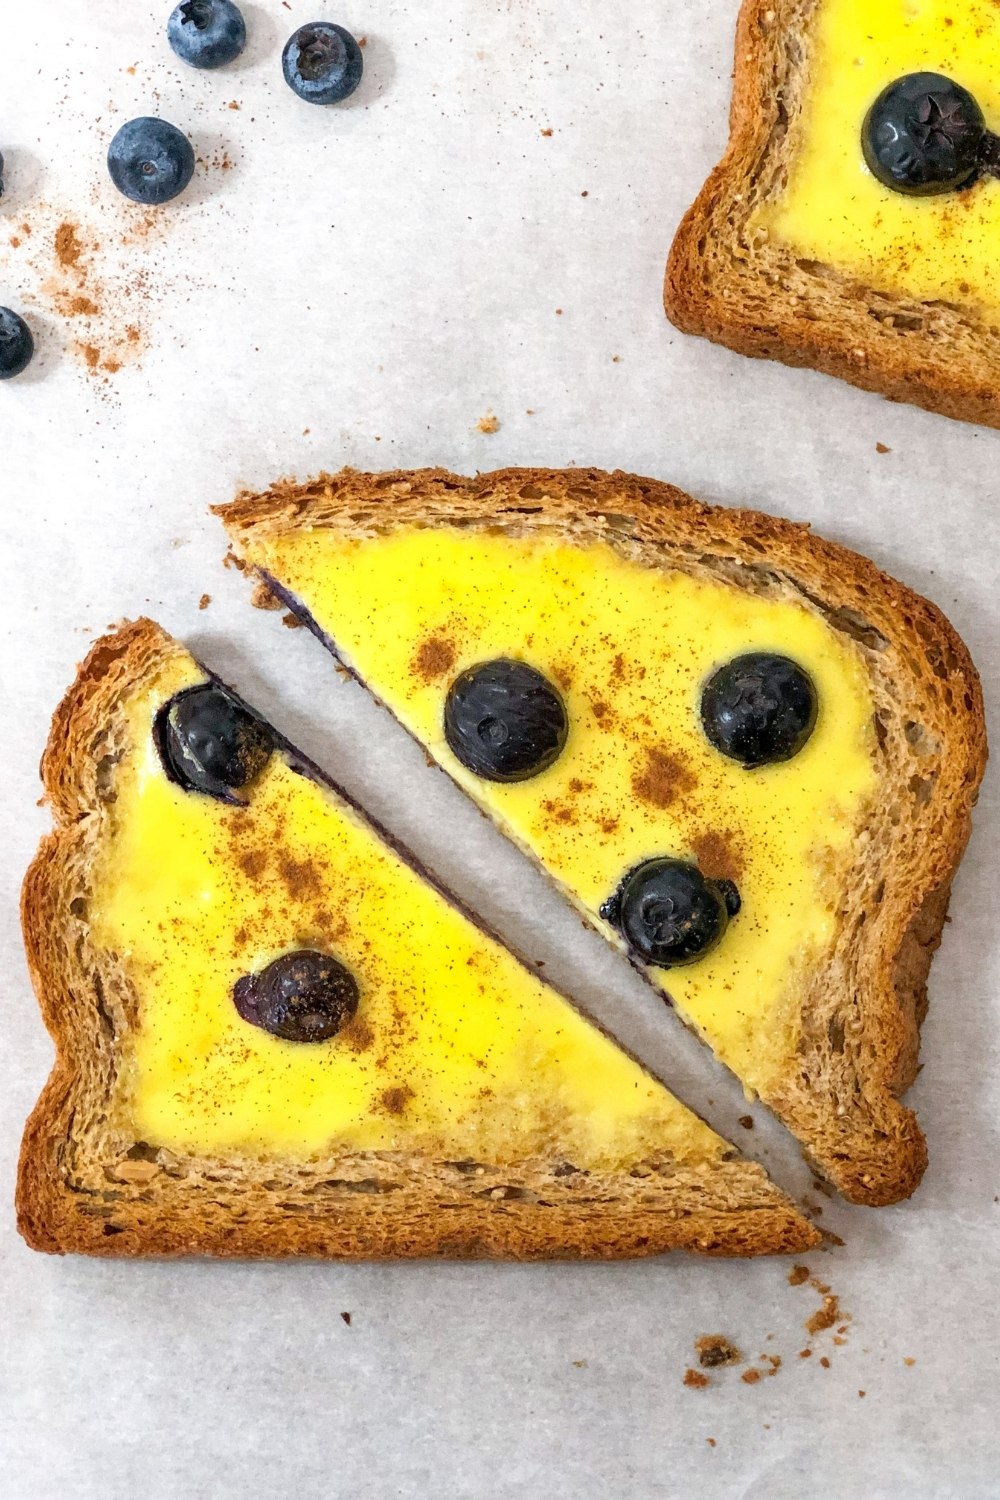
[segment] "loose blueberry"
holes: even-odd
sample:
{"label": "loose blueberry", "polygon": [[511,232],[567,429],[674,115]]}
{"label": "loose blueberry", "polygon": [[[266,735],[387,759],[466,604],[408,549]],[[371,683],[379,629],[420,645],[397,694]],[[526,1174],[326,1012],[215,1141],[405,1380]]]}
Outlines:
{"label": "loose blueberry", "polygon": [[6,307],[0,307],[0,380],[10,379],[20,374],[31,361],[34,351],[34,340],[29,327],[17,313]]}
{"label": "loose blueberry", "polygon": [[176,55],[191,66],[202,69],[214,69],[233,61],[244,49],[246,42],[246,29],[243,15],[232,0],[182,0],[170,15],[167,26],[168,41]]}
{"label": "loose blueberry", "polygon": [[910,195],[930,195],[954,191],[972,183],[984,167],[983,152],[989,138],[980,106],[969,92],[942,75],[924,72],[907,75],[891,83],[878,97],[867,114],[862,131],[862,147],[867,166],[880,183],[898,192]]}
{"label": "loose blueberry", "polygon": [[740,910],[740,897],[733,882],[706,880],[696,865],[677,859],[663,857],[649,860],[631,871],[611,898],[599,909],[602,917],[621,932],[631,950],[646,963],[661,967],[675,967],[695,962],[715,947],[723,936],[730,918]]}
{"label": "loose blueberry", "polygon": [[218,685],[207,683],[177,693],[159,712],[153,733],[167,776],[186,790],[201,792],[227,802],[238,801],[234,794],[250,785],[264,768],[275,746],[270,728]]}
{"label": "loose blueberry", "polygon": [[447,743],[462,764],[483,778],[500,782],[517,782],[536,776],[553,764],[565,746],[568,730],[567,712],[559,693],[541,673],[523,662],[500,658],[469,668],[452,683],[445,703],[444,726]]}
{"label": "loose blueberry", "polygon": [[333,956],[313,950],[300,950],[281,956],[258,974],[245,975],[236,981],[233,992],[234,1005],[243,1019],[284,1040],[308,1043],[325,1041],[337,1034],[355,1015],[359,1002],[358,984],[348,969]]}
{"label": "loose blueberry", "polygon": [[108,150],[108,169],[113,182],[122,194],[133,201],[147,205],[160,205],[176,197],[188,186],[194,173],[195,159],[191,143],[174,125],[156,118],[144,117],[126,123],[114,137]]}
{"label": "loose blueberry", "polygon": [[353,93],[361,81],[363,70],[363,55],[355,38],[341,26],[326,22],[315,22],[303,26],[292,35],[283,50],[282,65],[285,79],[291,89],[306,102],[318,105],[339,103]]}
{"label": "loose blueberry", "polygon": [[818,712],[816,688],[804,669],[787,657],[761,651],[738,656],[717,670],[704,687],[701,702],[701,719],[706,734],[715,749],[749,769],[790,759],[802,749],[814,729]]}

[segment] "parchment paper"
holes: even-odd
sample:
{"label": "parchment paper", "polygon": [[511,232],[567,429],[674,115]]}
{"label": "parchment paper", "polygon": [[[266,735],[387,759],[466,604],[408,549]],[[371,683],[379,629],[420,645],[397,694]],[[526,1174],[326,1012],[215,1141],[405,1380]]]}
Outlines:
{"label": "parchment paper", "polygon": [[[930,1140],[931,1170],[911,1203],[882,1212],[851,1210],[819,1194],[786,1136],[757,1109],[752,1135],[736,1123],[748,1105],[648,991],[565,908],[359,690],[339,682],[316,643],[252,609],[207,505],[278,476],[341,466],[600,464],[664,477],[711,501],[769,507],[860,549],[946,608],[979,661],[996,730],[1000,436],[889,404],[818,376],[748,361],[675,333],[661,315],[660,279],[673,228],[723,145],[736,0],[639,0],[627,7],[550,0],[274,1],[246,6],[251,46],[231,69],[199,75],[173,60],[164,37],[168,0],[38,0],[4,7],[0,35],[0,139],[9,190],[0,203],[0,301],[25,309],[39,334],[39,357],[26,377],[0,388],[0,538],[4,571],[0,951],[4,981],[0,1115],[0,1239],[5,1304],[0,1349],[0,1492],[14,1500],[331,1496],[354,1500],[703,1497],[986,1498],[999,1494],[997,1419],[998,1134],[996,784],[988,778],[932,984],[921,1075],[912,1096]],[[789,1282],[787,1262],[703,1263],[683,1257],[612,1266],[100,1264],[32,1255],[15,1235],[11,1198],[19,1134],[52,1056],[27,980],[15,912],[20,877],[44,828],[36,768],[52,709],[95,632],[139,611],[154,614],[314,753],[688,1097],[814,1203],[845,1246],[806,1259],[850,1317],[811,1338],[804,1327],[824,1294]],[[188,196],[158,213],[132,209],[113,193],[102,166],[109,137],[126,118],[158,112],[192,134],[202,163]],[[321,111],[297,102],[280,79],[280,47],[295,25],[326,15],[367,37],[365,84],[347,107]],[[726,1333],[751,1364],[715,1372],[707,1389],[683,1386],[698,1335]]]}

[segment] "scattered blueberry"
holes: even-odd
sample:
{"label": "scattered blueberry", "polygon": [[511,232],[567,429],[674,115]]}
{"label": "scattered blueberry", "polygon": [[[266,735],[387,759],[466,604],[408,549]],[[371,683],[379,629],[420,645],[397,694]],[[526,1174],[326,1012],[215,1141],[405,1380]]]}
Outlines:
{"label": "scattered blueberry", "polygon": [[214,69],[233,61],[244,49],[246,42],[246,29],[243,15],[232,0],[182,0],[170,15],[167,27],[168,40],[175,54],[184,62],[199,69]]}
{"label": "scattered blueberry", "polygon": [[195,161],[191,142],[174,126],[158,118],[142,117],[123,125],[112,141],[108,153],[108,169],[113,182],[122,194],[133,201],[148,205],[160,205],[174,198],[188,186],[193,176]]}
{"label": "scattered blueberry", "polygon": [[283,955],[257,974],[246,975],[237,980],[233,990],[233,1000],[240,1017],[277,1037],[292,1042],[322,1042],[334,1036],[355,1016],[359,1002],[358,984],[348,969],[333,956],[313,950],[300,950]]}
{"label": "scattered blueberry", "polygon": [[969,92],[940,74],[925,72],[903,76],[884,89],[869,110],[862,129],[862,147],[866,162],[873,175],[885,186],[907,195],[932,195],[956,190],[971,184],[984,168],[983,151],[991,139],[978,103]]}
{"label": "scattered blueberry", "polygon": [[158,712],[153,734],[168,777],[186,790],[202,792],[223,801],[236,802],[234,793],[247,787],[263,770],[274,748],[270,729],[220,686],[208,683],[180,691]]}
{"label": "scattered blueberry", "polygon": [[499,658],[467,669],[453,682],[447,696],[444,715],[445,739],[462,765],[486,779],[501,782],[523,781],[541,773],[554,763],[565,745],[568,729],[566,710],[559,693],[540,672],[520,661]]}
{"label": "scattered blueberry", "polygon": [[632,952],[645,962],[660,967],[676,967],[697,961],[718,944],[730,920],[740,909],[740,896],[733,882],[707,880],[695,864],[663,856],[643,863],[627,875],[616,893],[601,908],[600,915],[620,931]]}
{"label": "scattered blueberry", "polygon": [[814,729],[818,710],[816,688],[807,672],[786,656],[754,651],[734,658],[716,671],[704,687],[701,702],[701,718],[706,735],[715,749],[749,769],[790,759],[802,749]]}
{"label": "scattered blueberry", "polygon": [[10,379],[20,374],[31,361],[34,351],[34,340],[29,327],[17,313],[6,307],[0,307],[0,380]]}
{"label": "scattered blueberry", "polygon": [[314,22],[299,28],[288,41],[282,54],[282,66],[285,79],[291,89],[306,102],[319,105],[337,104],[353,93],[361,81],[363,70],[363,55],[355,38],[341,26],[326,22]]}

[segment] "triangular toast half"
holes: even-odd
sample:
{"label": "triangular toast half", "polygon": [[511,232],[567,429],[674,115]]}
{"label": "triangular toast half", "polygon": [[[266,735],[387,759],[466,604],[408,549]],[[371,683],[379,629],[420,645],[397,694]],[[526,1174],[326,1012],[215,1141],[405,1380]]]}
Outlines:
{"label": "triangular toast half", "polygon": [[1000,427],[1000,339],[997,326],[996,242],[1000,223],[1000,184],[987,171],[963,190],[913,197],[881,184],[866,165],[861,134],[869,110],[884,89],[903,77],[928,72],[946,77],[971,92],[991,131],[1000,132],[1000,89],[996,66],[1000,37],[1000,11],[992,0],[969,0],[958,8],[943,0],[923,0],[920,5],[872,4],[870,0],[743,0],[737,28],[729,142],[723,156],[682,221],[670,251],[665,281],[665,312],[679,330],[707,337],[744,354],[818,369],[866,389],[964,420]]}
{"label": "triangular toast half", "polygon": [[[806,1248],[819,1237],[758,1166],[746,1161],[498,941],[319,772],[154,624],[140,619],[95,644],[55,717],[42,772],[56,821],[25,880],[22,918],[32,978],[57,1050],[56,1066],[24,1134],[17,1194],[19,1227],[35,1248],[106,1255],[615,1257],[681,1247],[713,1254],[761,1254]],[[246,785],[193,789],[170,725],[205,692],[236,718]],[[276,966],[299,987],[295,1005],[272,980]],[[203,765],[205,740],[189,740]]]}
{"label": "triangular toast half", "polygon": [[[741,905],[715,950],[685,967],[645,966],[645,972],[733,1071],[790,1126],[821,1170],[852,1200],[878,1205],[911,1193],[925,1166],[925,1145],[914,1116],[898,1100],[915,1075],[927,971],[944,919],[952,876],[964,849],[986,752],[981,689],[966,649],[938,610],[860,557],[811,536],[805,527],[750,512],[710,508],[656,482],[601,472],[510,470],[468,479],[434,471],[326,476],[304,486],[288,482],[218,509],[238,554],[375,694],[508,835],[544,866],[591,921],[639,961],[616,924],[613,902],[630,872],[659,856],[693,864],[705,881],[733,883]],[[468,670],[505,659],[527,663],[562,700],[569,736],[551,765],[512,784],[488,779],[457,755],[445,729],[445,708]],[[790,658],[811,674],[819,709],[810,739],[791,759],[750,770],[716,750],[698,718],[706,683],[721,665],[760,650]]]}

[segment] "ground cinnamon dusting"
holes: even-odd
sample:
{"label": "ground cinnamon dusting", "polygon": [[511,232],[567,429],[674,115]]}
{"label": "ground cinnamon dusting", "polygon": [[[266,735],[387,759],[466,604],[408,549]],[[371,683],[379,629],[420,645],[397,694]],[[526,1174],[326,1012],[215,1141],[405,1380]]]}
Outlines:
{"label": "ground cinnamon dusting", "polygon": [[77,226],[65,220],[57,229],[54,242],[57,261],[62,268],[77,267],[84,248],[79,241]]}
{"label": "ground cinnamon dusting", "polygon": [[691,847],[700,870],[707,879],[739,882],[744,866],[738,850],[734,845],[735,835],[727,830],[725,834],[710,829],[692,841]]}
{"label": "ground cinnamon dusting", "polygon": [[441,636],[431,636],[421,644],[414,659],[414,670],[425,682],[430,682],[445,675],[452,670],[456,659],[456,651],[452,642]]}
{"label": "ground cinnamon dusting", "polygon": [[671,806],[678,797],[689,794],[696,786],[696,779],[682,758],[676,754],[659,748],[646,748],[646,765],[644,770],[636,772],[632,779],[632,788],[636,795],[654,807],[665,809]]}
{"label": "ground cinnamon dusting", "polygon": [[413,1096],[413,1090],[407,1085],[402,1085],[385,1090],[381,1096],[382,1107],[391,1115],[398,1116],[403,1113],[408,1102]]}

